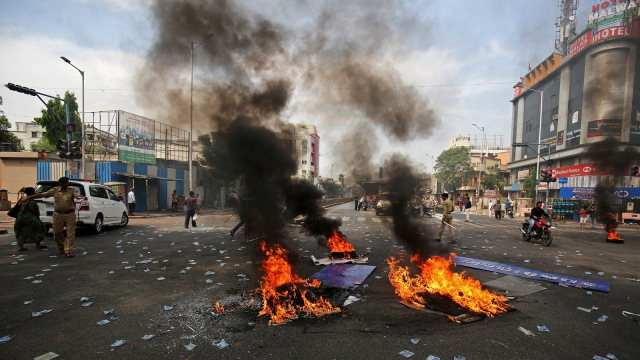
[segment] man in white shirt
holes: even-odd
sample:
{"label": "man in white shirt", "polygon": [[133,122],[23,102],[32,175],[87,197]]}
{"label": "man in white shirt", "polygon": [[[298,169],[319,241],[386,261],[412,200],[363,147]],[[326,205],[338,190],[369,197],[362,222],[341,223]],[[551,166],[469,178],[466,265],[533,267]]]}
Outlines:
{"label": "man in white shirt", "polygon": [[127,200],[129,211],[129,216],[132,216],[136,206],[136,201],[134,191],[134,190],[133,186],[130,190],[130,191],[127,196]]}

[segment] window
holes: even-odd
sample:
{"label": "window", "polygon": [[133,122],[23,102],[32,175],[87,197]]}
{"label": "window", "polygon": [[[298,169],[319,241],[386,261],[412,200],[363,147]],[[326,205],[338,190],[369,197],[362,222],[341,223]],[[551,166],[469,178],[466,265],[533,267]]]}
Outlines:
{"label": "window", "polygon": [[532,129],[532,125],[531,121],[528,121],[525,125],[525,132],[530,132]]}
{"label": "window", "polygon": [[32,138],[36,138],[38,137],[38,133],[36,132],[32,132],[31,135]]}
{"label": "window", "polygon": [[110,200],[117,201],[118,201],[118,200],[117,196],[113,193],[114,192],[108,189],[106,189],[107,192]]}
{"label": "window", "polygon": [[306,177],[306,170],[302,170],[302,176],[305,177]]}
{"label": "window", "polygon": [[107,194],[106,189],[100,186],[90,186],[89,188],[90,196],[98,198],[101,198],[108,199],[108,195]]}
{"label": "window", "polygon": [[304,165],[308,163],[307,162],[306,160],[302,160],[302,162],[300,162]]}
{"label": "window", "polygon": [[554,121],[558,120],[558,115],[559,109],[560,108],[556,107],[552,109],[551,114],[551,120]]}

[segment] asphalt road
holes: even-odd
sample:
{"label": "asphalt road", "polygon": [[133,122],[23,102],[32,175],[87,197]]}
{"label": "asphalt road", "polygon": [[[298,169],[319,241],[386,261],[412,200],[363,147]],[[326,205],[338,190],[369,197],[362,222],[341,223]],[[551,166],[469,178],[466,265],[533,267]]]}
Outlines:
{"label": "asphalt road", "polygon": [[[369,252],[369,264],[377,268],[352,294],[361,300],[340,308],[343,312],[321,318],[298,318],[284,325],[268,326],[266,318],[257,318],[259,304],[249,306],[253,291],[258,285],[257,241],[245,243],[240,231],[233,239],[227,233],[237,220],[225,212],[202,216],[199,228],[184,230],[182,217],[133,219],[127,227],[109,229],[100,235],[81,233],[76,240],[76,257],[69,259],[58,254],[51,240],[47,240],[48,250],[38,251],[29,243],[27,252],[16,252],[13,235],[0,235],[0,249],[3,255],[0,270],[0,337],[11,336],[10,340],[0,344],[0,359],[31,359],[53,351],[64,359],[402,359],[403,349],[414,353],[412,359],[424,359],[431,355],[448,360],[460,355],[468,359],[588,359],[613,353],[618,359],[640,359],[639,324],[622,316],[622,310],[640,314],[640,283],[629,279],[640,279],[638,259],[640,233],[630,227],[619,230],[626,243],[622,245],[605,243],[604,231],[579,230],[575,225],[558,225],[551,247],[522,241],[519,220],[500,220],[473,214],[467,224],[460,213],[454,214],[458,245],[447,245],[448,233],[440,250],[434,242],[434,252],[499,262],[562,275],[609,282],[611,293],[561,287],[552,283],[536,281],[547,289],[509,302],[518,310],[471,323],[457,324],[440,314],[413,310],[401,304],[387,278],[387,257],[409,255],[404,244],[397,242],[390,228],[390,217],[377,217],[373,211],[356,212],[350,203],[329,208],[327,215],[343,219],[342,231],[360,254]],[[297,225],[291,225],[286,243],[301,254],[296,270],[305,279],[323,268],[313,264],[309,256],[324,257],[329,253]],[[504,275],[457,266],[455,271],[464,271],[484,283]],[[432,239],[439,219],[419,218],[433,229],[424,236]],[[217,301],[227,310],[221,314],[211,311]],[[525,335],[518,327],[532,331],[536,336]],[[230,345],[221,349],[217,346],[223,339]],[[122,346],[110,346],[118,340],[127,340]],[[96,322],[118,317],[103,326]],[[33,312],[52,310],[34,318]],[[589,313],[576,309],[598,307]],[[143,335],[155,335],[150,340],[142,340]],[[198,345],[191,351],[184,347],[190,344]],[[609,317],[603,323],[597,320],[603,315]],[[544,324],[549,332],[536,330]]]}

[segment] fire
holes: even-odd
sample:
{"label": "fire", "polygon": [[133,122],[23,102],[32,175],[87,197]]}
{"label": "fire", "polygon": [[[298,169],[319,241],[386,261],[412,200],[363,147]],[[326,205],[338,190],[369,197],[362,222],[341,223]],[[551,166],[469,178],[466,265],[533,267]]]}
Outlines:
{"label": "fire", "polygon": [[355,248],[344,238],[340,232],[334,231],[332,235],[328,240],[328,246],[332,253],[338,253],[342,252],[347,253],[355,251]]}
{"label": "fire", "polygon": [[623,241],[623,239],[619,237],[618,233],[616,232],[614,224],[609,224],[608,227],[608,240],[619,240]]}
{"label": "fire", "polygon": [[315,295],[302,288],[316,288],[322,283],[316,279],[312,281],[302,279],[293,271],[293,267],[287,260],[288,252],[278,244],[267,245],[266,242],[262,242],[260,248],[264,256],[261,267],[262,279],[260,287],[257,291],[262,296],[262,309],[258,316],[266,315],[270,317],[269,324],[278,324],[288,322],[298,317],[299,313],[321,317],[328,314],[339,312],[339,308],[333,306],[321,297],[314,299]]}
{"label": "fire", "polygon": [[224,307],[220,306],[219,302],[216,302],[214,310],[217,313],[221,313],[225,311]]}
{"label": "fire", "polygon": [[395,288],[396,294],[406,301],[420,307],[424,307],[428,301],[423,296],[428,293],[435,293],[449,297],[458,304],[471,311],[491,317],[496,314],[507,312],[509,307],[506,303],[506,297],[483,290],[479,281],[469,277],[464,278],[464,272],[457,274],[450,269],[453,259],[456,255],[452,253],[448,260],[442,257],[434,256],[425,261],[418,256],[412,256],[411,261],[416,262],[422,274],[412,278],[407,267],[397,266],[401,260],[397,260],[393,257],[387,260],[390,267],[389,280]]}

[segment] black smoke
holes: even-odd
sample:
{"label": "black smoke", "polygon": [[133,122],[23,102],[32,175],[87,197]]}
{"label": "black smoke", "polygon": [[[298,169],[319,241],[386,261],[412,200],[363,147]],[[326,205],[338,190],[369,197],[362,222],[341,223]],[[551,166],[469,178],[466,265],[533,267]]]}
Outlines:
{"label": "black smoke", "polygon": [[613,175],[609,177],[604,177],[596,186],[594,190],[594,200],[596,205],[598,221],[605,224],[604,229],[607,233],[609,226],[617,227],[617,220],[610,215],[621,212],[621,207],[614,204],[613,195],[616,194],[616,188],[622,186],[631,166],[637,163],[640,159],[640,155],[635,147],[631,146],[626,146],[614,137],[609,137],[601,141],[592,144],[587,147],[585,153],[585,157],[596,163],[602,171]]}

